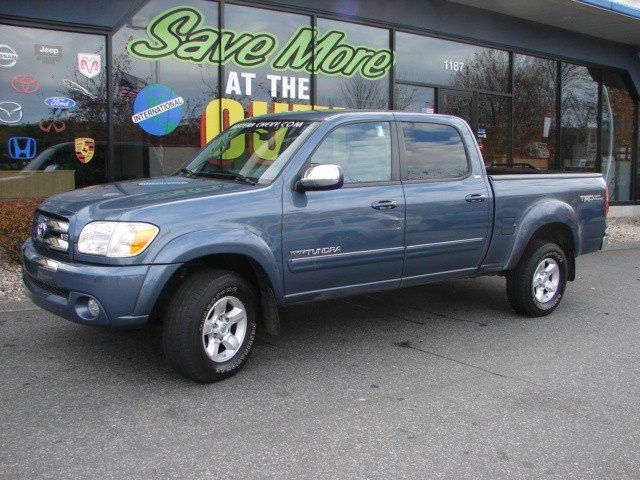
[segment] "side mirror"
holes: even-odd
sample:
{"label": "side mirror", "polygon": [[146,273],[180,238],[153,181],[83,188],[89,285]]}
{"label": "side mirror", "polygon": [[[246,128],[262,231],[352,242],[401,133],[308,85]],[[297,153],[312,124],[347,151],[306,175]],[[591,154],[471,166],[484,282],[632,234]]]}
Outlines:
{"label": "side mirror", "polygon": [[342,188],[344,182],[344,178],[340,166],[329,164],[321,164],[319,165],[314,165],[307,169],[303,176],[296,184],[296,190],[304,192],[305,191],[330,190]]}

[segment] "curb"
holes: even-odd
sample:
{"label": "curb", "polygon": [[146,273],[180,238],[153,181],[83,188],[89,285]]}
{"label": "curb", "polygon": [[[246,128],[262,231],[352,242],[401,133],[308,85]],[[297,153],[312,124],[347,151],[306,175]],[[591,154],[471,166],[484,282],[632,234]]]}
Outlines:
{"label": "curb", "polygon": [[603,251],[619,250],[636,249],[640,249],[640,242],[631,242],[629,243],[616,243],[608,245]]}

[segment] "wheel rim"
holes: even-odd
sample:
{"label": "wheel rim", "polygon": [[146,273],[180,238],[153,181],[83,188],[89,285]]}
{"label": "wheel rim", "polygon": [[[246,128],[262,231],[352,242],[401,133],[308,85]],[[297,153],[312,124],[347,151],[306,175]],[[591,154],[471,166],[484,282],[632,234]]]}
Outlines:
{"label": "wheel rim", "polygon": [[536,300],[540,303],[547,303],[553,299],[557,293],[560,282],[560,270],[557,261],[552,258],[545,258],[540,262],[535,271],[533,277],[533,294]]}
{"label": "wheel rim", "polygon": [[220,363],[228,361],[237,354],[244,340],[247,329],[247,317],[246,310],[243,304],[236,296],[225,296],[214,303],[206,314],[202,332],[202,341],[205,352],[212,361]]}

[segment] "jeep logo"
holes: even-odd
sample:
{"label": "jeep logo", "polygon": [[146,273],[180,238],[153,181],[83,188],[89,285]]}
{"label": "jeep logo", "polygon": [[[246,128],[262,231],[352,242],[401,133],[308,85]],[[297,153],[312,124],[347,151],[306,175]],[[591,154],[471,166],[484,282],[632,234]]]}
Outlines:
{"label": "jeep logo", "polygon": [[42,44],[35,44],[35,55],[37,59],[44,63],[50,64],[57,63],[62,57],[62,47]]}

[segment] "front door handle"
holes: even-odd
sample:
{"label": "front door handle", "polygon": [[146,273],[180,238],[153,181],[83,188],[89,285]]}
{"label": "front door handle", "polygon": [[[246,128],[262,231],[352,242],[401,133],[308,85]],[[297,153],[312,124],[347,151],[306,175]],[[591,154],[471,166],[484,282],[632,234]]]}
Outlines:
{"label": "front door handle", "polygon": [[479,203],[483,202],[486,198],[486,195],[478,193],[474,194],[470,194],[465,197],[465,200],[470,203]]}
{"label": "front door handle", "polygon": [[379,210],[387,210],[396,208],[398,205],[397,201],[389,200],[381,200],[383,201],[378,201],[374,202],[371,204],[372,208]]}

